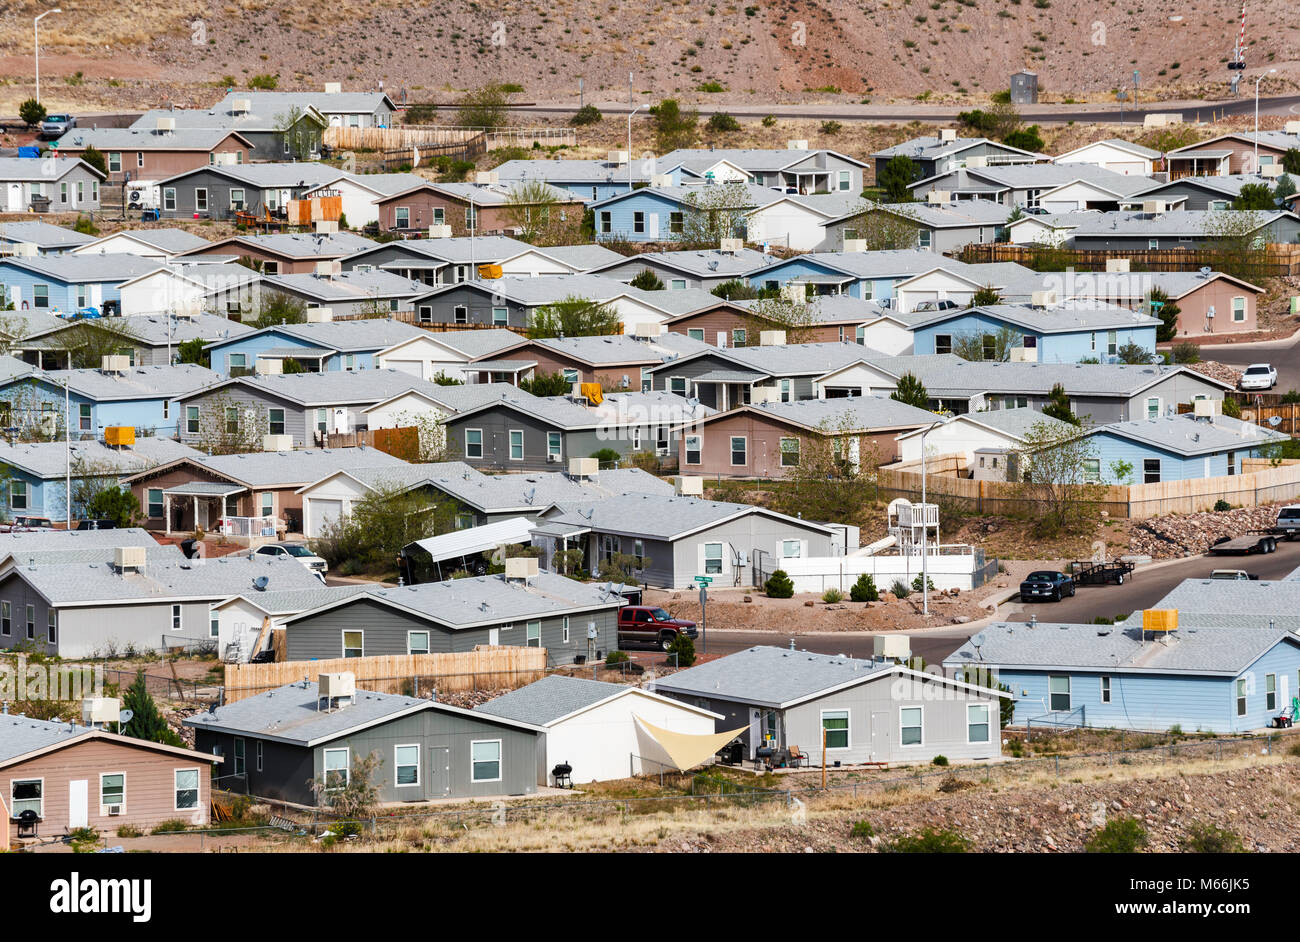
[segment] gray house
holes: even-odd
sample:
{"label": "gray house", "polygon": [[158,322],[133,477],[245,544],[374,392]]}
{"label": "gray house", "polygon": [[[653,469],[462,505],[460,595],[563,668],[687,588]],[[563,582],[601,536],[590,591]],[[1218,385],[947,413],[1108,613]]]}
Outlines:
{"label": "gray house", "polygon": [[681,149],[671,151],[658,159],[659,173],[672,173],[679,168],[682,184],[704,183],[720,173],[719,164],[726,163],[748,174],[748,182],[781,191],[803,194],[819,194],[839,192],[860,194],[864,185],[863,172],[868,164],[842,153],[823,149],[809,149],[802,141],[788,141],[787,148]]}
{"label": "gray house", "polygon": [[626,602],[616,585],[582,583],[547,571],[522,579],[489,575],[390,588],[377,588],[315,608],[284,620],[287,660],[298,661],[344,657],[472,651],[479,644],[546,648],[551,665],[603,658],[606,652],[617,649],[617,610]]}
{"label": "gray house", "polygon": [[890,160],[898,156],[906,157],[915,165],[916,179],[923,179],[964,167],[988,166],[1033,163],[1050,159],[1045,156],[1026,151],[984,138],[959,138],[953,130],[942,130],[939,137],[931,136],[915,138],[873,153],[871,156],[875,163],[876,181]]}
{"label": "gray house", "polygon": [[1224,210],[1231,209],[1233,202],[1240,194],[1243,187],[1249,185],[1264,186],[1271,192],[1277,187],[1277,178],[1251,174],[1232,174],[1220,176],[1187,176],[1157,185],[1132,195],[1132,208],[1140,209],[1140,202],[1148,200],[1161,200],[1189,211]]}
{"label": "gray house", "polygon": [[50,212],[93,212],[100,208],[100,185],[105,179],[104,175],[77,157],[61,158],[57,153],[43,158],[25,157],[0,157],[0,207],[11,213],[27,212],[32,209],[34,200],[47,199]]}
{"label": "gray house", "polygon": [[749,759],[761,745],[778,751],[796,748],[815,764],[821,764],[823,751],[827,765],[928,763],[939,754],[955,760],[987,760],[1001,756],[1000,700],[1011,695],[882,661],[872,661],[759,646],[656,680],[653,691],[723,715],[716,723],[718,733],[749,724],[742,738]]}
{"label": "gray house", "polygon": [[[956,201],[880,204],[868,212],[887,214],[917,229],[917,248],[940,254],[956,253],[969,244],[1002,241],[1009,211],[1006,206],[988,199],[972,199]],[[868,213],[856,212],[831,221],[826,226],[831,246],[846,252],[865,250],[865,242],[859,242]],[[761,273],[755,272],[752,277],[761,277]]]}
{"label": "gray house", "polygon": [[1258,243],[1300,243],[1300,216],[1288,211],[1187,210],[1171,212],[1113,212],[1093,215],[1078,224],[1071,234],[1070,247],[1082,250],[1147,250],[1181,248],[1190,249],[1203,247],[1225,237],[1231,239],[1249,235]]}
{"label": "gray house", "polygon": [[232,93],[211,109],[157,109],[146,112],[132,124],[132,130],[146,132],[169,126],[173,135],[220,131],[236,133],[249,144],[249,159],[256,161],[307,160],[320,149],[323,130],[330,122],[307,100],[284,100],[293,96],[282,93],[263,93],[241,91]]}
{"label": "gray house", "polygon": [[177,174],[160,181],[160,213],[163,218],[191,218],[195,216],[217,220],[233,219],[237,212],[277,216],[283,213],[288,201],[301,198],[305,192],[338,178],[338,169],[325,165],[307,162],[288,162],[248,165],[204,166]]}
{"label": "gray house", "polygon": [[369,316],[411,310],[412,299],[427,290],[423,284],[392,273],[363,267],[326,275],[302,273],[267,276],[263,284],[264,290],[303,300],[308,308],[326,307],[336,316],[364,314]]}
{"label": "gray house", "polygon": [[22,220],[12,222],[0,223],[0,254],[14,254],[20,245],[31,245],[38,255],[57,256],[96,241],[96,237],[44,222]]}
{"label": "gray house", "polygon": [[750,248],[742,248],[736,251],[725,251],[714,249],[644,253],[615,261],[592,270],[591,274],[597,274],[626,283],[630,282],[645,270],[655,274],[669,291],[695,288],[710,291],[723,283],[758,276],[762,269],[776,260],[773,256]]}
{"label": "gray house", "polygon": [[1063,212],[1087,209],[1114,210],[1138,193],[1154,185],[1156,181],[1148,177],[1116,173],[1093,165],[1044,163],[1009,166],[966,167],[920,180],[909,187],[919,199],[934,191],[945,192],[957,200],[985,199],[1012,207],[1043,208],[1050,212]]}
{"label": "gray house", "polygon": [[430,700],[358,690],[352,697],[322,697],[319,685],[305,680],[191,716],[183,722],[195,731],[195,750],[227,757],[221,773],[230,787],[233,775],[242,778],[243,791],[255,797],[309,806],[328,803],[328,791],[318,797],[311,784],[318,781],[326,789],[347,786],[356,761],[374,754],[381,760],[372,775],[382,803],[403,803],[445,798],[471,798],[535,793],[539,728],[516,720],[478,713]]}
{"label": "gray house", "polygon": [[778,568],[783,559],[844,555],[845,551],[845,528],[790,517],[761,507],[681,496],[632,494],[608,498],[567,501],[544,513],[532,531],[533,545],[543,547],[542,565],[553,568],[557,551],[583,549],[585,566],[595,567],[619,554],[638,558],[638,580],[656,587],[677,588],[692,586],[696,576],[710,576],[716,586],[752,585],[756,567]]}

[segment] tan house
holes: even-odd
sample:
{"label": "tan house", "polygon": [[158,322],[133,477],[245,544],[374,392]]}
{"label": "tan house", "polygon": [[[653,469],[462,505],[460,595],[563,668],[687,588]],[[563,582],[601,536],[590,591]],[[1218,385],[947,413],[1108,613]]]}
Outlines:
{"label": "tan house", "polygon": [[718,347],[741,347],[759,345],[759,333],[765,330],[785,330],[787,343],[854,342],[859,338],[859,328],[880,318],[885,311],[873,301],[859,299],[848,295],[832,295],[809,300],[809,309],[802,317],[803,324],[793,330],[786,324],[766,322],[748,308],[756,302],[748,301],[731,302],[720,299],[717,304],[670,318],[662,325],[665,331],[682,334]]}
{"label": "tan house", "polygon": [[161,180],[184,172],[211,165],[246,164],[250,159],[250,142],[237,132],[226,129],[151,130],[126,128],[74,128],[53,145],[60,156],[81,157],[87,148],[92,146],[104,156],[109,182],[121,183],[127,180]]}
{"label": "tan house", "polygon": [[[7,715],[0,717],[0,792],[13,822],[11,836],[54,837],[85,826],[110,834],[127,825],[145,831],[165,821],[180,820],[193,827],[209,824],[210,786],[214,768],[224,757],[142,740],[74,724]],[[238,774],[246,757],[235,756],[231,770]]]}
{"label": "tan house", "polygon": [[266,275],[316,274],[318,262],[335,262],[360,250],[374,247],[374,241],[350,232],[337,232],[328,234],[296,233],[273,233],[242,235],[223,239],[177,255],[175,260],[183,262],[205,257],[234,257],[251,264]]}
{"label": "tan house", "polygon": [[[531,205],[520,201],[511,187],[502,184],[426,183],[375,201],[381,229],[392,231],[426,231],[432,226],[450,226],[452,236],[477,235],[514,235],[530,224],[543,226],[549,223],[551,214],[563,214],[566,220],[581,221],[584,210],[584,203],[570,191],[549,187],[550,201]],[[537,220],[532,219],[532,213],[540,214]]]}
{"label": "tan house", "polygon": [[1282,131],[1261,131],[1257,132],[1236,132],[1209,139],[1168,152],[1166,159],[1171,180],[1192,176],[1218,176],[1256,173],[1271,165],[1279,165],[1287,150],[1300,147],[1300,136]]}

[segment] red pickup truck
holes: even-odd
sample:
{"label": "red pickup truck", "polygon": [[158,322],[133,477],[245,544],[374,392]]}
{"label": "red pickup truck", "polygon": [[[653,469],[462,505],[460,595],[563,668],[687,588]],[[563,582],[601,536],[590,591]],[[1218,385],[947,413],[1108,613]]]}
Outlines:
{"label": "red pickup truck", "polygon": [[666,651],[679,632],[694,640],[698,633],[695,622],[674,618],[660,607],[628,605],[620,609],[618,617],[618,638],[620,647],[628,643],[646,643],[656,645]]}

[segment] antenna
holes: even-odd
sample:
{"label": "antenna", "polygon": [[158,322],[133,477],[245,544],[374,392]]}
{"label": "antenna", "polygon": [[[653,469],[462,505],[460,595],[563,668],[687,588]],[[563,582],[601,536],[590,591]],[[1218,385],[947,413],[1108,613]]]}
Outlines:
{"label": "antenna", "polygon": [[253,587],[259,591],[265,591],[267,586],[269,583],[269,577],[264,575],[256,577],[253,581]]}

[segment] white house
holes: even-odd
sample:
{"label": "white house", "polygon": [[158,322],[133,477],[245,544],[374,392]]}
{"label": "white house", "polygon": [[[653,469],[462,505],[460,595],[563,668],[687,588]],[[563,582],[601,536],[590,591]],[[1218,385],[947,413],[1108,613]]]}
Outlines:
{"label": "white house", "polygon": [[[913,312],[920,303],[944,300],[952,301],[960,307],[969,306],[976,291],[987,285],[976,280],[940,267],[899,281],[896,285],[893,309],[902,313]],[[1003,285],[991,285],[996,288]]]}
{"label": "white house", "polygon": [[[339,177],[304,193],[302,198],[307,199],[329,193],[336,194],[341,197],[343,214],[349,227],[356,229],[379,222],[378,201],[428,182],[422,177],[407,173],[373,174],[342,173]],[[336,121],[332,121],[332,126],[339,126]]]}
{"label": "white house", "polygon": [[538,750],[538,784],[554,785],[553,769],[559,765],[570,765],[573,784],[623,779],[636,775],[675,771],[698,755],[703,762],[743,728],[731,734],[714,732],[722,715],[636,687],[558,675],[553,675],[474,708],[477,712],[517,719],[544,727],[546,731]]}
{"label": "white house", "polygon": [[1126,175],[1151,176],[1162,155],[1159,151],[1119,139],[1107,139],[1086,144],[1053,158],[1053,164],[1085,164],[1099,167],[1114,173]]}
{"label": "white house", "polygon": [[217,644],[217,654],[221,659],[242,663],[270,645],[270,631],[282,627],[285,619],[310,609],[366,591],[365,584],[312,589],[277,591],[259,591],[251,589],[245,594],[232,596],[211,606],[210,636]]}
{"label": "white house", "polygon": [[[399,370],[431,382],[440,373],[451,379],[466,381],[466,366],[476,360],[495,356],[526,341],[524,337],[504,329],[452,331],[441,334],[426,333],[419,336],[408,338],[380,351],[375,355],[377,368]],[[384,402],[372,407],[372,427],[395,427],[390,425],[374,426],[375,413],[391,414],[395,411]],[[425,407],[412,402],[407,405],[417,406],[419,412],[425,411]]]}
{"label": "white house", "polygon": [[891,356],[904,355],[912,353],[913,347],[913,334],[910,326],[897,318],[889,315],[885,315],[858,326],[855,330],[855,338],[856,342],[869,348]]}
{"label": "white house", "polygon": [[[968,467],[973,466],[976,451],[982,449],[998,449],[1015,450],[1024,447],[1025,437],[1036,424],[1044,423],[1064,429],[1065,424],[1028,407],[969,413],[956,416],[929,431],[925,436],[925,452],[927,456],[957,454],[964,454]],[[922,430],[898,435],[900,461],[920,461]]]}

